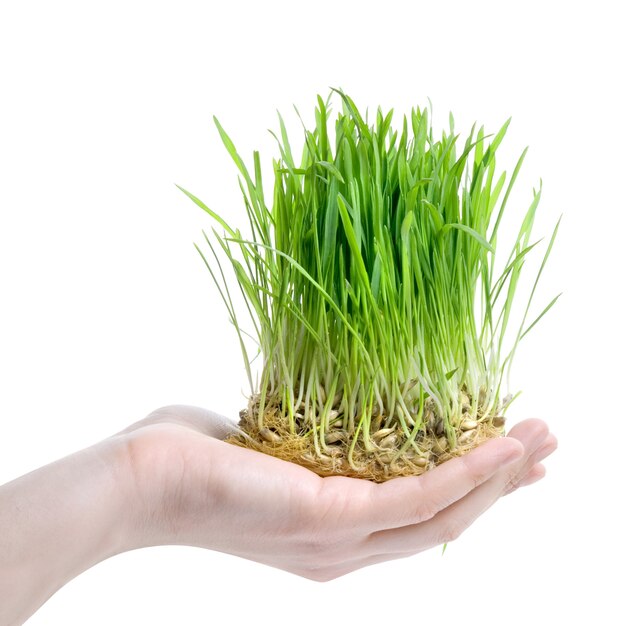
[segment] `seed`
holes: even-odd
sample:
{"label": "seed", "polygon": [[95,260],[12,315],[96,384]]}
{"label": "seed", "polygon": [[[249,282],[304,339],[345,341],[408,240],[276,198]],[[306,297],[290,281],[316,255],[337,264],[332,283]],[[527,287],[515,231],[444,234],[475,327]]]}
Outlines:
{"label": "seed", "polygon": [[373,439],[376,440],[383,438],[390,434],[394,432],[395,428],[387,428],[376,431],[372,436]]}
{"label": "seed", "polygon": [[341,430],[337,430],[329,432],[325,436],[325,440],[327,444],[332,444],[344,440],[345,436],[346,436],[346,432]]}
{"label": "seed", "polygon": [[492,419],[492,423],[494,427],[498,428],[502,428],[505,424],[506,418],[501,416],[497,416]]}
{"label": "seed", "polygon": [[461,393],[461,403],[463,407],[469,407],[470,405],[470,399],[469,397],[465,392]]}
{"label": "seed", "polygon": [[435,433],[437,436],[441,436],[443,434],[444,430],[444,425],[443,418],[442,420],[441,418],[437,420],[435,428]]}
{"label": "seed", "polygon": [[328,417],[331,421],[335,419],[339,416],[339,412],[336,410],[331,410],[329,413]]}
{"label": "seed", "polygon": [[268,428],[262,428],[259,432],[260,437],[267,442],[279,442],[281,439],[279,435],[275,432]]}
{"label": "seed", "polygon": [[472,439],[475,434],[476,430],[469,430],[465,432],[464,432],[457,440],[459,444],[462,444],[467,443]]}
{"label": "seed", "polygon": [[439,437],[435,442],[433,449],[439,454],[445,452],[448,444],[447,438],[445,437]]}
{"label": "seed", "polygon": [[417,466],[421,467],[425,467],[429,464],[429,459],[425,457],[418,457],[414,462]]}
{"label": "seed", "polygon": [[460,426],[461,430],[465,431],[469,431],[475,429],[477,426],[477,422],[474,420],[470,419],[466,419],[461,422]]}
{"label": "seed", "polygon": [[395,446],[397,440],[397,436],[395,434],[391,434],[379,441],[379,446],[387,449],[391,448]]}

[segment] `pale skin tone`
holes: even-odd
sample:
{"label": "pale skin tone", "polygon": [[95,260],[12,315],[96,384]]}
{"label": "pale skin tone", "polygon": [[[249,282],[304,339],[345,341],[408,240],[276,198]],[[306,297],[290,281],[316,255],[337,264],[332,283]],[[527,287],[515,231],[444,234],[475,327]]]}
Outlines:
{"label": "pale skin tone", "polygon": [[458,538],[463,531],[502,496],[542,478],[545,471],[541,461],[556,449],[557,443],[544,422],[533,418],[519,423],[505,437],[486,442],[462,458],[453,459],[419,477],[397,478],[381,484],[345,477],[321,478],[305,468],[221,441],[233,427],[227,419],[195,406],[165,406],[118,434],[0,487],[0,624],[21,624],[66,582],[108,557],[136,548],[169,544],[190,545],[237,555],[318,581],[327,581],[379,562],[407,557]]}

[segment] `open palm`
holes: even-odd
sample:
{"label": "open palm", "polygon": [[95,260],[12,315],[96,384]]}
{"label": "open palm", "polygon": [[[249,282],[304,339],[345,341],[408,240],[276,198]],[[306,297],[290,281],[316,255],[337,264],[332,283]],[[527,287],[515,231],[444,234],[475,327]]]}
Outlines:
{"label": "open palm", "polygon": [[198,546],[230,553],[317,580],[329,580],[374,563],[408,556],[455,539],[500,497],[545,475],[541,460],[556,450],[557,442],[542,420],[528,419],[515,426],[507,437],[488,441],[463,457],[453,459],[418,477],[401,477],[379,484],[365,480],[336,476],[323,478],[298,465],[223,442],[223,438],[236,427],[227,419],[203,408],[182,405],[163,407],[121,433],[128,441],[128,456],[142,513],[135,523],[141,527],[145,545],[178,544]]}

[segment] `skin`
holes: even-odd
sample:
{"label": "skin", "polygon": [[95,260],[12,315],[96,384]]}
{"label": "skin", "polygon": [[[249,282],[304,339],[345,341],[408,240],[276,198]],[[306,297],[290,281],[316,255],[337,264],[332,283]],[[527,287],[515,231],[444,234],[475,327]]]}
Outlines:
{"label": "skin", "polygon": [[328,581],[368,565],[409,556],[455,539],[502,496],[542,478],[545,471],[541,461],[555,450],[558,443],[544,422],[533,418],[516,425],[506,437],[488,441],[465,456],[447,462],[421,476],[397,478],[381,484],[345,477],[322,478],[302,467],[221,441],[234,427],[228,420],[210,411],[192,406],[162,407],[118,434],[0,487],[0,624],[21,624],[65,583],[104,559],[129,550],[156,545],[190,545],[233,554],[318,581]]}

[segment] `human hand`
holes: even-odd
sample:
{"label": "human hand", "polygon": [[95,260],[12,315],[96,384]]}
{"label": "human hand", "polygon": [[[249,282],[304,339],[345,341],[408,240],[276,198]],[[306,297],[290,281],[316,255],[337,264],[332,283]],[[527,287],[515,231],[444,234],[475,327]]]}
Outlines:
{"label": "human hand", "polygon": [[125,551],[151,545],[182,544],[214,549],[270,565],[321,582],[377,562],[404,557],[455,539],[503,494],[543,477],[540,461],[556,449],[556,440],[540,420],[527,420],[514,427],[508,437],[488,441],[465,456],[447,462],[421,476],[397,478],[382,484],[338,476],[322,478],[302,467],[264,454],[228,444],[221,440],[236,427],[225,418],[198,407],[172,406],[160,409],[120,433],[0,486],[0,624],[20,624],[67,582],[100,561]]}
{"label": "human hand", "polygon": [[221,440],[236,427],[224,417],[198,407],[168,406],[157,410],[118,435],[126,440],[128,476],[132,476],[134,547],[168,544],[194,545],[233,554],[323,582],[375,563],[405,557],[458,538],[462,532],[503,495],[539,480],[545,474],[541,461],[556,449],[557,443],[544,422],[533,418],[516,425],[506,437],[488,441],[463,457],[455,458],[419,477],[400,477],[381,484],[339,476],[321,478],[309,470],[261,453],[226,443]]}

